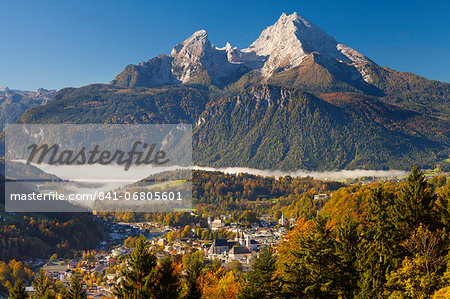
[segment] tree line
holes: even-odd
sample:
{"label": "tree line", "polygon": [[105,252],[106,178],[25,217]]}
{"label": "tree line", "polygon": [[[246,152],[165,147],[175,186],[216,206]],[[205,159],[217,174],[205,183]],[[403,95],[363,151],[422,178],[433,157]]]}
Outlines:
{"label": "tree line", "polygon": [[118,298],[138,298],[140,294],[163,299],[161,275],[157,274],[163,263],[168,263],[171,274],[165,274],[177,287],[171,286],[170,298],[360,298],[446,298],[450,290],[449,244],[450,237],[450,182],[440,188],[433,187],[418,168],[413,168],[406,181],[393,189],[388,184],[372,184],[364,199],[364,209],[356,216],[350,212],[337,222],[333,222],[327,214],[321,212],[311,219],[300,218],[279,247],[263,249],[253,262],[250,272],[242,273],[237,266],[231,270],[210,262],[209,267],[200,259],[192,265],[187,262],[181,281],[175,265],[167,260],[158,264],[148,251],[144,249],[144,242],[140,243],[127,264],[127,270],[122,272],[123,281],[115,288]]}

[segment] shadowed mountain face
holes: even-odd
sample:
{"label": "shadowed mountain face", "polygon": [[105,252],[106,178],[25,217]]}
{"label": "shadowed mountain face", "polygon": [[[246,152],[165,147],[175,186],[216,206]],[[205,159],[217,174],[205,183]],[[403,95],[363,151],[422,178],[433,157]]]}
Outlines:
{"label": "shadowed mountain face", "polygon": [[[203,165],[252,167],[262,169],[270,168],[285,169],[330,169],[339,168],[374,169],[407,169],[407,165],[417,163],[431,167],[437,156],[448,148],[449,134],[449,127],[447,122],[400,109],[380,102],[373,103],[373,98],[362,96],[356,101],[347,99],[358,95],[347,94],[347,98],[338,93],[321,95],[323,99],[308,93],[286,88],[266,86],[250,87],[239,95],[222,100],[200,116],[194,135],[197,148],[194,152],[194,160]],[[439,128],[437,133],[431,128]]]}
{"label": "shadowed mountain face", "polygon": [[291,15],[283,14],[275,24],[265,29],[254,43],[242,50],[227,44],[222,49],[212,45],[205,30],[200,30],[174,47],[169,55],[162,55],[136,65],[129,65],[108,85],[91,85],[76,89],[63,89],[57,93],[54,102],[25,111],[19,122],[28,123],[159,123],[185,122],[194,124],[194,163],[207,166],[243,166],[260,168],[307,169],[365,168],[382,169],[393,168],[408,169],[415,164],[425,167],[433,167],[440,161],[448,157],[449,149],[450,84],[426,79],[410,73],[403,73],[380,66],[355,50],[338,42],[314,24],[295,13]]}

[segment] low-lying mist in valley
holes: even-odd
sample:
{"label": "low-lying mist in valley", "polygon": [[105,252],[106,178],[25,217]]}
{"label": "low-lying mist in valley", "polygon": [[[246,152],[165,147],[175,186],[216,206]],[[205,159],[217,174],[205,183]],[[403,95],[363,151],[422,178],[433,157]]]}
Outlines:
{"label": "low-lying mist in valley", "polygon": [[355,179],[363,177],[384,178],[399,178],[407,175],[408,171],[398,170],[365,170],[361,169],[349,170],[314,171],[302,170],[288,171],[264,169],[258,169],[243,167],[236,167],[218,168],[197,166],[193,166],[189,168],[176,166],[164,167],[145,166],[133,167],[130,171],[124,172],[122,166],[112,165],[62,166],[53,166],[45,164],[38,165],[33,163],[31,164],[39,168],[43,171],[57,176],[63,179],[75,181],[94,182],[108,182],[112,183],[116,182],[129,183],[141,180],[153,174],[180,169],[186,169],[208,171],[218,171],[229,174],[247,173],[252,175],[273,176],[276,178],[287,176],[296,177],[305,177],[309,176],[321,180],[336,180]]}
{"label": "low-lying mist in valley", "polygon": [[332,180],[355,179],[363,177],[386,178],[396,178],[406,176],[408,172],[400,170],[344,170],[322,171],[315,171],[299,170],[293,171],[269,170],[264,170],[242,167],[219,168],[203,167],[194,166],[193,169],[195,170],[214,171],[218,171],[230,174],[248,173],[249,174],[265,176],[273,176],[276,178],[287,176],[296,177],[305,177],[309,176],[321,180]]}

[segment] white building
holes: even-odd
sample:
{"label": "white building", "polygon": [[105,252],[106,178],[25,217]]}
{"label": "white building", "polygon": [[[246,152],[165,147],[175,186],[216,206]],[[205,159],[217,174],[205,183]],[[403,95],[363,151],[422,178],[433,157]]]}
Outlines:
{"label": "white building", "polygon": [[212,231],[217,230],[225,226],[221,219],[218,219],[214,220],[211,224],[211,229],[214,230]]}

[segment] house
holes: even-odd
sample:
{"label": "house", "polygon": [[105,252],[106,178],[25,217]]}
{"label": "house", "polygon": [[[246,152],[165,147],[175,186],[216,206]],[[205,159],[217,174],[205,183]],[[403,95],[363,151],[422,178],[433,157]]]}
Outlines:
{"label": "house", "polygon": [[246,247],[236,246],[229,251],[228,256],[228,262],[237,261],[238,261],[243,264],[248,264],[251,260],[253,256],[252,252]]}
{"label": "house", "polygon": [[25,292],[29,295],[33,296],[35,292],[35,290],[33,286],[27,286],[29,287],[25,287]]}
{"label": "house", "polygon": [[211,229],[214,230],[212,231],[217,230],[225,226],[221,219],[218,219],[214,220],[211,224]]}
{"label": "house", "polygon": [[251,251],[253,251],[257,250],[260,245],[261,244],[257,241],[253,239],[247,239],[246,247]]}
{"label": "house", "polygon": [[103,298],[111,298],[113,297],[112,293],[110,293],[105,290],[101,290],[98,292],[93,294],[91,298],[95,299],[100,298],[98,299]]}
{"label": "house", "polygon": [[229,241],[226,239],[215,239],[211,245],[208,250],[208,254],[222,254],[228,251],[234,246],[240,244],[236,241]]}
{"label": "house", "polygon": [[319,200],[328,199],[329,197],[329,195],[327,194],[318,194],[314,196],[314,200]]}
{"label": "house", "polygon": [[160,238],[157,243],[158,246],[163,246],[167,245],[167,240],[163,239],[165,238]]}
{"label": "house", "polygon": [[179,238],[175,239],[174,244],[180,246],[192,246],[193,242],[194,244],[194,240],[193,238],[185,237],[183,238]]}
{"label": "house", "polygon": [[122,255],[122,250],[119,248],[115,249],[114,248],[111,252],[111,254],[113,257],[117,257],[121,255]]}
{"label": "house", "polygon": [[233,259],[239,258],[243,257],[250,258],[252,255],[251,251],[246,247],[235,246],[234,248],[233,246],[229,253],[229,257]]}

